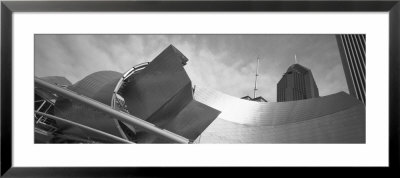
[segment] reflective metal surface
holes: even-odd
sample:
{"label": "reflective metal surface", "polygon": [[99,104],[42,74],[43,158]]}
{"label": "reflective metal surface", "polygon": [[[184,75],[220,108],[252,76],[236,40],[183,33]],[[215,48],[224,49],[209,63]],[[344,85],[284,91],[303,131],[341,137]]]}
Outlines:
{"label": "reflective metal surface", "polygon": [[61,76],[48,76],[46,77],[41,77],[41,79],[47,82],[60,86],[69,86],[73,84],[66,78]]}
{"label": "reflective metal surface", "polygon": [[[230,96],[214,90],[197,86],[194,93],[191,82],[183,66],[189,60],[172,45],[167,48],[150,63],[138,66],[138,71],[133,68],[124,74],[111,71],[100,71],[90,75],[73,85],[68,85],[66,90],[46,82],[37,84],[43,87],[37,94],[46,93],[41,95],[43,98],[47,94],[52,95],[52,93],[42,89],[52,88],[52,92],[66,92],[66,94],[60,94],[56,99],[54,114],[60,117],[113,135],[140,143],[186,143],[194,141],[196,143],[365,143],[365,105],[355,98],[343,92],[338,93],[327,96],[303,100],[284,102],[258,102],[245,100]],[[77,135],[94,138],[101,142],[108,142],[105,139],[81,129],[57,122],[58,129],[67,135]],[[63,81],[67,84],[63,79],[57,77],[54,81]]]}
{"label": "reflective metal surface", "polygon": [[[46,77],[43,77],[39,78],[49,83],[59,86],[63,87],[67,87],[73,84],[70,81],[64,77],[58,76],[50,76]],[[35,94],[36,94],[42,98],[49,99],[47,100],[52,100],[57,98],[54,94],[45,90],[39,88],[35,88]]]}
{"label": "reflective metal surface", "polygon": [[[186,72],[183,67],[182,61],[185,61],[181,55],[181,53],[176,53],[177,49],[171,45],[167,48],[159,55],[155,59],[150,62],[148,66],[139,73],[131,75],[121,93],[121,95],[125,100],[127,106],[130,113],[142,119],[146,120],[166,103],[176,95],[181,92],[183,87],[187,85],[191,85],[191,82]],[[185,105],[192,100],[192,96],[187,94],[187,97],[181,99],[181,104]]]}
{"label": "reflective metal surface", "polygon": [[[55,104],[55,116],[68,119],[68,120],[82,124],[108,133],[119,137],[123,137],[122,136],[115,122],[112,117],[85,105],[76,102],[67,98],[58,98]],[[92,74],[79,81],[73,85],[67,87],[67,89],[72,91],[78,94],[95,100],[107,105],[110,105],[111,101],[111,97],[115,86],[122,74],[117,72],[111,71],[100,71]],[[60,126],[61,128],[65,128],[64,132],[67,133],[73,133],[77,132],[83,135],[91,136],[96,138],[101,139],[91,133],[83,131],[79,129],[70,127],[69,124],[61,123]],[[70,128],[74,130],[70,130],[66,128]]]}
{"label": "reflective metal surface", "polygon": [[317,143],[365,143],[365,105],[351,96],[343,92],[323,97],[296,101],[272,103],[274,102],[262,103],[240,99],[203,87],[196,87],[196,91],[193,96],[196,100],[221,111],[221,113],[218,117],[203,133],[200,138],[195,141],[198,143]]}
{"label": "reflective metal surface", "polygon": [[58,117],[48,114],[41,112],[39,112],[35,111],[35,114],[37,114],[45,116],[49,118],[54,119],[60,122],[64,122],[72,125],[79,128],[93,133],[99,135],[99,137],[105,137],[115,141],[117,143],[132,143],[130,144],[134,143],[127,140],[115,136],[99,130],[94,129],[78,123],[72,122],[68,120]]}
{"label": "reflective metal surface", "polygon": [[[79,95],[73,92],[48,83],[38,78],[35,78],[35,84],[39,87],[53,92],[59,95],[70,99],[71,100],[89,108],[96,109],[102,114],[110,117],[114,117],[119,120],[123,121],[127,123],[136,125],[141,128],[147,131],[160,136],[170,139],[170,141],[174,141],[178,143],[188,143],[187,139],[175,134],[168,132],[156,127],[152,124],[130,115],[113,109],[106,105],[87,97]],[[79,119],[77,123],[87,126],[89,124],[93,124],[93,120],[88,122],[84,116],[83,119]],[[97,138],[96,135],[91,135],[89,132],[85,132],[88,137],[96,138],[96,141],[97,140],[101,140],[106,138]],[[91,126],[88,126],[102,131],[106,128],[99,129]],[[86,114],[87,111],[81,112]],[[112,126],[109,126],[108,129],[112,128]],[[87,123],[81,123],[85,121]],[[94,126],[99,126],[98,124]]]}
{"label": "reflective metal surface", "polygon": [[[131,74],[119,93],[123,98],[130,114],[143,119],[156,125],[156,126],[178,134],[193,141],[197,138],[212,121],[219,115],[219,111],[208,106],[193,100],[192,84],[183,66],[189,60],[178,50],[174,46],[170,45],[144,68],[140,72]],[[138,128],[137,133],[138,142],[153,143],[165,143],[167,140],[155,137],[147,132],[143,132]]]}
{"label": "reflective metal surface", "polygon": [[[67,92],[67,97],[58,97],[55,104],[55,115],[86,126],[123,138],[134,141],[138,143],[187,143],[196,139],[219,114],[219,111],[199,102],[193,100],[193,91],[191,82],[183,67],[188,60],[185,56],[170,44],[164,51],[148,64],[139,67],[141,72],[133,72],[135,68],[123,74],[111,71],[102,71],[94,73],[79,81],[75,84],[66,88],[72,92]],[[79,135],[102,140],[98,135],[94,135],[83,130],[60,122],[59,126],[63,133]],[[135,118],[140,118],[140,122],[135,123],[125,116],[128,114]],[[44,84],[41,86],[47,89],[54,87],[47,85]],[[52,92],[63,92],[57,88],[53,88]],[[111,107],[106,107],[96,102],[100,102]],[[109,112],[114,114],[103,114]],[[74,95],[79,94],[81,97]]]}
{"label": "reflective metal surface", "polygon": [[68,87],[67,88],[79,94],[96,100],[105,104],[110,105],[111,101],[112,94],[116,84],[122,76],[122,74],[118,72],[112,71],[100,71],[91,74],[76,83],[75,84]]}

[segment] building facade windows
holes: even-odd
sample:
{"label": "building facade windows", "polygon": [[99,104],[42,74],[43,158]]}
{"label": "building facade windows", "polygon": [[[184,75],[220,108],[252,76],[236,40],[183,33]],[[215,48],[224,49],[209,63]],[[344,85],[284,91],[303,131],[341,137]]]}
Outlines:
{"label": "building facade windows", "polygon": [[298,100],[313,98],[319,97],[318,89],[312,74],[311,70],[299,64],[294,64],[288,68],[287,72],[283,75],[281,80],[277,83],[277,102],[293,101]]}
{"label": "building facade windows", "polygon": [[340,35],[336,35],[336,39],[338,44],[339,51],[341,56],[342,63],[346,78],[350,95],[354,96],[365,104],[366,101],[365,96],[366,89],[365,88],[366,84],[365,83],[365,63],[366,45],[365,47],[366,35],[364,34],[344,34]]}

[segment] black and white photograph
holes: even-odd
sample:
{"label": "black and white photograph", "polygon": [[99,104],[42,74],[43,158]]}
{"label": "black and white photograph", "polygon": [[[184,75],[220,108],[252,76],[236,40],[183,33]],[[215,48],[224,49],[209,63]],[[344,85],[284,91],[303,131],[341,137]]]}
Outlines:
{"label": "black and white photograph", "polygon": [[1,2],[1,104],[1,177],[163,177],[185,175],[209,176],[214,175],[262,175],[266,170],[273,174],[290,173],[293,168],[308,175],[310,169],[333,168],[333,175],[343,175],[342,170],[359,175],[359,171],[396,173],[399,164],[399,123],[399,63],[400,1],[351,1],[293,1],[289,0],[271,1],[108,1],[26,1],[9,0]]}
{"label": "black and white photograph", "polygon": [[135,143],[139,144],[160,143],[217,144],[317,143],[365,143],[366,139],[365,82],[366,34],[185,34],[179,35],[173,34],[36,34],[34,38],[34,73],[35,77],[34,142],[38,144],[47,143]]}

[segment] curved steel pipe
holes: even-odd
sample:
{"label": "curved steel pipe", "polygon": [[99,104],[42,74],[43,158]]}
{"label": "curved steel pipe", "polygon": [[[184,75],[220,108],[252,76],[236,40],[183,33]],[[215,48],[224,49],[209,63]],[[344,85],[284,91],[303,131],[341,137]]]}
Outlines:
{"label": "curved steel pipe", "polygon": [[[118,95],[119,97],[123,97],[122,96],[118,94],[118,93],[126,79],[128,79],[132,74],[145,68],[149,63],[150,62],[146,62],[137,65],[133,67],[126,72],[125,72],[116,85],[116,86],[113,92],[111,100],[111,108],[115,109],[116,110],[121,110],[121,111],[129,113],[129,111],[123,108],[121,108],[115,103],[119,103]],[[126,139],[128,139],[128,137],[121,127],[120,123],[115,120],[115,122],[122,136]],[[127,125],[125,124],[130,130],[135,131],[134,127],[130,125]]]}

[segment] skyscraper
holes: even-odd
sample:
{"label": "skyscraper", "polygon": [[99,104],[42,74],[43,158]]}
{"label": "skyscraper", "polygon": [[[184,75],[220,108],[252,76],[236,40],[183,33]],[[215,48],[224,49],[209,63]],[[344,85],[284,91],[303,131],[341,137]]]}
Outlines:
{"label": "skyscraper", "polygon": [[277,102],[292,101],[306,99],[319,97],[319,92],[311,71],[311,70],[299,64],[294,64],[290,66],[277,85]]}
{"label": "skyscraper", "polygon": [[366,36],[365,34],[343,34],[341,35],[336,35],[336,37],[341,57],[343,67],[350,94],[357,98],[365,104],[365,60],[366,48],[365,44]]}

